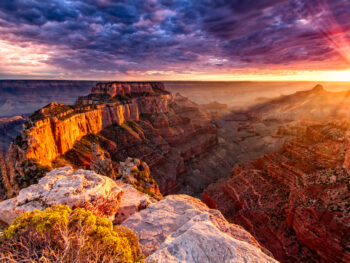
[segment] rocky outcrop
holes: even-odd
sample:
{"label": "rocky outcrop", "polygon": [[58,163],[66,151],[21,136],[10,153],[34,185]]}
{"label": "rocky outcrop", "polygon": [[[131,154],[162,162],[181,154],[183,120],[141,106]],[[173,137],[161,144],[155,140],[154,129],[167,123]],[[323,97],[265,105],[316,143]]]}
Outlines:
{"label": "rocky outcrop", "polygon": [[131,156],[141,159],[149,164],[150,169],[159,186],[162,193],[173,193],[181,190],[185,178],[193,174],[187,172],[186,164],[193,159],[205,153],[207,149],[217,144],[217,130],[215,126],[205,114],[199,110],[197,105],[179,94],[174,98],[166,91],[161,83],[123,83],[116,82],[96,85],[90,95],[78,99],[76,105],[70,106],[53,103],[35,113],[28,122],[22,136],[13,143],[10,150],[10,154],[16,162],[29,158],[37,160],[41,164],[57,166],[69,164],[77,168],[85,168],[90,167],[93,156],[91,149],[92,142],[98,144],[104,152],[109,154],[113,163],[118,163]]}
{"label": "rocky outcrop", "polygon": [[197,199],[184,195],[178,195],[174,196],[168,196],[162,201],[152,204],[146,209],[128,218],[122,225],[131,229],[138,235],[143,253],[148,256],[147,261],[152,262],[228,262],[276,262],[273,258],[269,257],[262,249],[258,242],[247,232],[242,228],[236,225],[229,224],[217,210],[210,210],[201,202]]}
{"label": "rocky outcrop", "polygon": [[138,121],[140,114],[150,114],[167,112],[169,103],[171,102],[171,95],[160,95],[151,97],[131,98],[127,103],[123,104],[116,102],[108,104],[102,104],[87,106],[78,106],[70,107],[62,104],[52,103],[42,109],[31,117],[27,123],[25,129],[22,134],[22,140],[26,142],[25,147],[17,144],[12,145],[10,151],[23,151],[26,158],[36,159],[41,165],[48,165],[56,158],[64,154],[73,147],[74,143],[85,135],[98,133],[108,126],[115,124],[121,125],[126,121]]}
{"label": "rocky outcrop", "polygon": [[249,231],[262,244],[272,252],[277,259],[283,262],[349,262],[350,231],[349,189],[348,172],[343,168],[346,150],[349,146],[344,137],[349,126],[345,123],[336,121],[330,123],[314,125],[307,127],[303,135],[292,141],[286,143],[279,151],[268,154],[251,162],[235,166],[229,178],[222,179],[208,187],[203,195],[203,199],[210,207],[217,208],[226,216]]}
{"label": "rocky outcrop", "polygon": [[86,96],[82,96],[77,99],[76,104],[91,104],[103,102],[116,97],[120,98],[127,99],[131,97],[143,95],[153,96],[161,93],[164,94],[166,93],[164,84],[160,82],[111,82],[107,83],[99,83],[95,85],[92,89],[90,94]]}
{"label": "rocky outcrop", "polygon": [[126,183],[132,185],[136,189],[141,192],[145,193],[154,198],[158,199],[158,200],[162,198],[162,194],[160,192],[159,187],[157,183],[151,174],[149,166],[144,162],[136,158],[132,158],[128,157],[124,162],[120,162],[118,170],[118,174],[121,180]]}
{"label": "rocky outcrop", "polygon": [[210,209],[197,199],[185,195],[169,196],[158,202],[146,195],[139,192],[130,185],[124,183],[120,180],[116,182],[107,177],[99,175],[91,171],[81,170],[73,171],[71,167],[65,167],[51,171],[37,183],[21,190],[17,197],[0,203],[0,222],[11,223],[14,218],[27,211],[31,211],[35,209],[43,210],[53,205],[67,205],[73,208],[82,207],[91,211],[95,214],[109,218],[114,223],[129,227],[139,236],[142,250],[146,254],[148,262],[263,262],[278,262],[269,256],[269,251],[265,250],[252,236],[241,227],[228,223],[219,211]]}
{"label": "rocky outcrop", "polygon": [[112,162],[108,153],[108,152],[103,151],[97,144],[93,143],[92,142],[91,148],[92,156],[90,164],[90,169],[94,171],[98,174],[100,174],[114,179],[115,177],[115,172],[113,168]]}
{"label": "rocky outcrop", "polygon": [[142,193],[138,191],[131,185],[120,182],[122,181],[117,181],[117,185],[122,189],[124,193],[120,200],[119,207],[117,214],[115,216],[115,220],[112,222],[115,224],[120,224],[123,222],[132,215],[148,207],[151,203],[155,202],[155,199],[152,199],[149,195]]}
{"label": "rocky outcrop", "polygon": [[19,215],[27,211],[31,211],[35,209],[43,210],[53,205],[57,205],[61,204],[70,206],[71,208],[82,207],[90,210],[98,215],[113,219],[118,209],[120,200],[124,190],[111,179],[107,177],[99,175],[91,171],[83,170],[73,171],[71,167],[64,167],[52,171],[46,174],[46,176],[39,180],[38,184],[34,184],[26,188],[22,189],[17,197],[4,201],[0,203],[0,220],[9,224]]}

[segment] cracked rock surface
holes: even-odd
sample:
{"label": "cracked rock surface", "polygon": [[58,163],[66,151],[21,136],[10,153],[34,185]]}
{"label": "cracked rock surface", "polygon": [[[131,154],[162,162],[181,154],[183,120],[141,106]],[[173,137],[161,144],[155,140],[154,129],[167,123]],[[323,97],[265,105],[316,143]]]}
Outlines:
{"label": "cracked rock surface", "polygon": [[227,222],[218,210],[209,209],[206,205],[197,199],[184,195],[171,195],[156,203],[151,204],[145,209],[140,212],[133,215],[123,222],[123,225],[131,229],[138,235],[142,250],[149,262],[260,262],[277,262],[272,257],[268,256],[269,252],[263,249],[255,239],[246,231],[241,227]]}
{"label": "cracked rock surface", "polygon": [[67,205],[72,208],[81,207],[89,209],[98,215],[113,219],[118,209],[120,200],[123,193],[122,188],[116,184],[113,180],[107,177],[99,175],[92,171],[82,170],[73,171],[71,167],[67,166],[62,168],[56,169],[46,174],[46,176],[39,180],[38,184],[32,185],[20,191],[18,196],[0,203],[0,220],[9,224],[19,215],[27,211],[32,211],[36,209],[43,210],[53,205]]}

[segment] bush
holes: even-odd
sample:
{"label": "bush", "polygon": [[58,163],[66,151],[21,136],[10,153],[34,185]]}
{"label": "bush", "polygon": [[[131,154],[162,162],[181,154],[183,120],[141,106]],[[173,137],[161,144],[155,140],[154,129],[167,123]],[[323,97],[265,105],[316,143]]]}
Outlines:
{"label": "bush", "polygon": [[93,215],[91,211],[86,210],[79,208],[72,210],[67,206],[60,205],[41,211],[26,212],[16,219],[4,232],[0,245],[0,261],[3,262],[143,262],[143,257],[139,252],[139,245],[137,236],[130,230],[124,227],[113,227],[112,223],[106,219]]}
{"label": "bush", "polygon": [[151,176],[149,168],[146,163],[141,163],[141,165],[136,169],[132,169],[131,172],[132,174],[136,180],[128,180],[127,178],[123,178],[124,182],[132,185],[139,191],[149,195],[153,197],[158,200],[162,200],[162,196],[160,192],[159,187],[155,179]]}

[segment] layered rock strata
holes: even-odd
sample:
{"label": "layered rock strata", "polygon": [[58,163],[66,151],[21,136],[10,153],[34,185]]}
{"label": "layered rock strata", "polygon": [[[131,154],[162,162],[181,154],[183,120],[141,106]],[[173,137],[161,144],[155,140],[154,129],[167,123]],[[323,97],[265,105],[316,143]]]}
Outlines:
{"label": "layered rock strata", "polygon": [[157,96],[161,94],[165,94],[169,93],[165,89],[164,83],[157,82],[111,82],[107,83],[99,83],[95,85],[92,89],[90,94],[86,96],[82,96],[77,99],[76,104],[99,104],[101,101],[104,102],[107,100],[113,100],[113,98],[123,99],[126,100],[131,97],[137,97],[141,95],[153,96]]}
{"label": "layered rock strata", "polygon": [[100,104],[80,106],[78,105],[70,107],[59,103],[52,103],[42,109],[30,118],[26,124],[21,139],[25,142],[25,146],[21,147],[17,144],[13,145],[11,151],[18,151],[27,158],[37,159],[41,165],[48,165],[56,158],[64,154],[73,147],[74,143],[85,135],[92,133],[95,134],[101,131],[108,126],[115,124],[121,125],[126,121],[138,121],[141,114],[160,114],[168,111],[168,106],[172,99],[171,95],[158,95],[160,96],[143,97],[130,99],[127,103],[114,102],[107,104]]}
{"label": "layered rock strata", "polygon": [[345,154],[350,146],[346,140],[346,136],[349,125],[343,122],[331,122],[333,123],[314,125],[307,127],[303,135],[292,141],[286,143],[279,151],[268,154],[251,162],[235,166],[229,178],[219,180],[218,182],[209,186],[203,194],[203,201],[211,207],[219,209],[224,215],[243,227],[255,236],[257,240],[272,252],[277,259],[283,262],[348,262],[350,254],[350,205],[349,192],[350,188],[348,171],[343,168],[345,161]]}
{"label": "layered rock strata", "polygon": [[72,165],[77,168],[86,168],[91,166],[91,143],[98,143],[104,151],[108,152],[113,162],[118,163],[125,160],[129,156],[137,157],[148,163],[152,172],[160,187],[161,193],[172,193],[180,190],[186,174],[186,163],[193,158],[202,154],[210,147],[217,144],[217,130],[208,117],[198,109],[197,105],[179,95],[174,98],[166,91],[161,83],[142,83],[115,82],[97,84],[88,96],[78,98],[76,105],[70,106],[56,103],[52,103],[31,116],[21,136],[15,140],[10,149],[10,154],[17,163],[25,159],[34,159],[43,165],[50,165],[57,167],[64,165]]}

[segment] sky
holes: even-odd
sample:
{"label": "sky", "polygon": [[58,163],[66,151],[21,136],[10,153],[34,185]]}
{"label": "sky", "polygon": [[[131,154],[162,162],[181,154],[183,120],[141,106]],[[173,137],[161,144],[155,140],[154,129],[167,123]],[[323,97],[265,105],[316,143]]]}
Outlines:
{"label": "sky", "polygon": [[294,80],[350,81],[350,0],[163,0],[0,0],[0,79],[83,79],[106,80]]}

